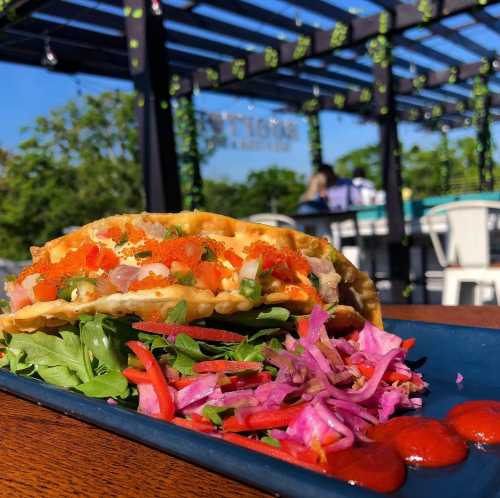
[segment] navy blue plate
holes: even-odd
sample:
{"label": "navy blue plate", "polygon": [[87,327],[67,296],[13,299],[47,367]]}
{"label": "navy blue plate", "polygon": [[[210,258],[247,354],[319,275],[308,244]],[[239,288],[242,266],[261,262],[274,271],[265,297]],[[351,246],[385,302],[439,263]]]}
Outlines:
{"label": "navy blue plate", "polygon": [[[30,379],[17,376],[0,369],[0,389],[127,437],[273,493],[291,497],[304,498],[312,497],[353,498],[375,497],[380,495],[236,446],[217,439],[150,418],[125,409],[114,407],[100,400],[93,399]],[[418,340],[408,359],[415,361],[427,358],[420,369],[430,384],[429,392],[425,398],[422,414],[442,418],[453,405],[469,399],[500,399],[500,383],[498,373],[500,350],[500,331],[485,329],[386,319],[386,328],[404,338],[414,337]],[[392,496],[400,498],[500,498],[500,446],[483,449],[472,447],[468,459],[461,464],[441,469],[410,469],[406,484]],[[461,386],[454,382],[458,371],[465,377]]]}

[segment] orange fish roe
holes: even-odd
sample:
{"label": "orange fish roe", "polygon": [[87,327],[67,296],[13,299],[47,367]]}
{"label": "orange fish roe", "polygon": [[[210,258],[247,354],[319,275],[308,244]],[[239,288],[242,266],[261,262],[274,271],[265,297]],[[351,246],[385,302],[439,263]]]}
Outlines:
{"label": "orange fish roe", "polygon": [[129,287],[129,291],[136,291],[140,290],[156,288],[161,287],[166,287],[172,284],[173,280],[170,278],[161,277],[153,274],[148,275],[148,276],[141,280],[133,282]]}
{"label": "orange fish roe", "polygon": [[293,282],[297,280],[295,274],[297,272],[307,274],[310,270],[310,266],[306,259],[292,250],[288,248],[279,249],[263,241],[259,241],[252,244],[244,250],[248,253],[248,259],[254,259],[261,258],[262,262],[262,270],[271,270],[272,275],[286,282]]}
{"label": "orange fish roe", "polygon": [[224,251],[223,255],[226,259],[234,268],[239,270],[241,267],[243,263],[243,259],[239,256],[231,249],[228,249]]}
{"label": "orange fish roe", "polygon": [[128,237],[128,241],[133,244],[135,244],[145,239],[146,238],[146,234],[142,229],[138,228],[131,223],[127,223],[126,226],[126,232]]}
{"label": "orange fish roe", "polygon": [[111,227],[100,234],[103,237],[112,239],[115,243],[119,243],[122,239],[124,234],[121,229],[117,226],[113,226],[115,227]]}
{"label": "orange fish roe", "polygon": [[16,279],[17,283],[21,283],[24,279],[30,275],[36,274],[38,273],[42,274],[46,273],[51,263],[45,258],[23,269],[20,273]]}

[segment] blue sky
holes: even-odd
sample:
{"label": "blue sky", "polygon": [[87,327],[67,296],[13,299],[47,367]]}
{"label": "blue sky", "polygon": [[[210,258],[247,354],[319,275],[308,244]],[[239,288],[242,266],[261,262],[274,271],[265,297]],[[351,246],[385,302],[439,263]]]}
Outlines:
{"label": "blue sky", "polygon": [[[50,72],[44,69],[4,63],[0,63],[0,146],[13,150],[22,138],[21,128],[32,123],[37,116],[47,114],[50,109],[61,105],[78,95],[79,90],[85,93],[99,93],[105,90],[131,88],[130,84],[121,81],[82,75],[76,77]],[[226,177],[242,181],[249,170],[264,168],[273,163],[294,169],[307,175],[310,171],[306,123],[302,117],[295,115],[272,114],[277,105],[268,102],[256,101],[202,92],[196,98],[196,109],[210,112],[221,111],[255,117],[291,119],[297,122],[299,138],[286,153],[254,152],[220,148],[204,167],[204,176],[212,178]],[[323,155],[326,162],[332,162],[339,156],[355,148],[375,143],[379,140],[376,125],[361,122],[357,117],[343,113],[323,112],[321,118]],[[422,130],[415,125],[401,124],[399,128],[400,139],[404,146],[417,144],[428,148],[438,140],[438,134]],[[447,41],[438,37],[429,41],[429,45],[467,62],[477,60],[478,56],[459,49]],[[462,32],[471,38],[478,40],[486,47],[494,49],[500,41],[500,35],[473,27]],[[283,13],[292,17],[300,15],[303,22],[330,27],[331,21],[317,16],[307,17],[303,11],[298,9]],[[376,9],[365,0],[350,0],[350,5],[361,10],[362,15],[372,14]],[[291,39],[290,34],[273,32],[263,23],[249,27],[272,36],[287,36]],[[269,8],[280,9],[280,0],[253,0]],[[451,138],[473,133],[471,129],[450,132]],[[492,128],[494,140],[500,141],[500,123]],[[426,59],[425,64],[435,69],[443,68],[442,64]],[[409,38],[422,35],[423,30],[412,30],[406,33]],[[450,26],[464,21],[458,16],[448,21]],[[230,14],[219,13],[221,19],[229,21],[233,18]],[[498,14],[499,6],[490,8],[490,13]],[[332,0],[332,3],[342,6],[342,0]],[[424,62],[414,55],[414,63]],[[174,4],[185,0],[169,0]],[[405,56],[404,49],[398,49]]]}

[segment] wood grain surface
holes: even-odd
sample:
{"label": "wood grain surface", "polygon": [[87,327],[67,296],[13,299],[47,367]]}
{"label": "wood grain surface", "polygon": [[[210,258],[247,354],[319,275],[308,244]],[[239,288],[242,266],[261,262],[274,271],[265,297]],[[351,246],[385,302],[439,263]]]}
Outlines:
{"label": "wood grain surface", "polygon": [[[250,487],[95,427],[4,393],[0,393],[0,459],[1,463],[0,492],[1,497],[127,497],[183,497],[238,498],[271,496]],[[500,307],[463,307],[445,308],[441,306],[384,306],[384,316],[388,318],[399,318],[500,328]]]}

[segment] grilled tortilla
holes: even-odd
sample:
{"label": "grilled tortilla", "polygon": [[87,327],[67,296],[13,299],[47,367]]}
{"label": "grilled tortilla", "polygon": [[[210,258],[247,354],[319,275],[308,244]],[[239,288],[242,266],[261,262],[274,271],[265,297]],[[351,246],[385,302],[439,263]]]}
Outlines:
{"label": "grilled tortilla", "polygon": [[228,314],[248,310],[263,304],[284,306],[297,314],[308,314],[315,303],[337,306],[328,328],[341,330],[361,327],[366,319],[378,326],[382,326],[380,306],[374,285],[367,275],[357,269],[325,240],[293,230],[246,222],[215,214],[195,211],[172,214],[130,214],[108,217],[86,225],[71,233],[51,241],[41,247],[32,247],[33,264],[21,272],[17,279],[6,283],[6,290],[11,300],[12,313],[0,315],[0,330],[12,333],[45,329],[76,321],[81,314],[105,313],[115,316],[134,314],[146,320],[164,320],[170,309],[181,301],[187,302],[187,317],[189,321],[208,317],[215,313]]}

